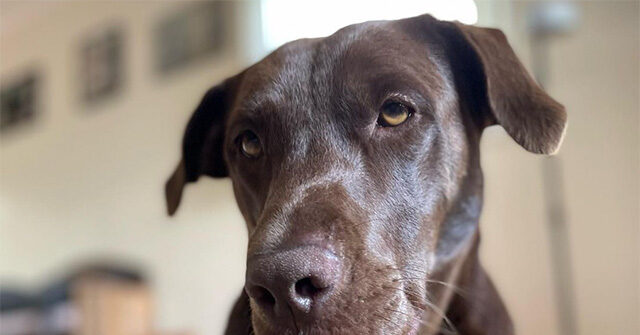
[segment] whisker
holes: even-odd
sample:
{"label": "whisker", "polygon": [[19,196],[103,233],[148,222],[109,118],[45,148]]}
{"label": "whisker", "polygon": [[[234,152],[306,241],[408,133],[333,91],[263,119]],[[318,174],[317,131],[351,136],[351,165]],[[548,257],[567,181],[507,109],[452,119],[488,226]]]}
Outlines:
{"label": "whisker", "polygon": [[426,301],[425,299],[425,304],[430,307],[433,311],[437,313],[440,318],[445,321],[445,324],[450,328],[452,333],[450,334],[458,334],[458,332],[456,328],[451,321],[441,309],[427,299]]}
{"label": "whisker", "polygon": [[434,284],[438,284],[449,288],[453,290],[457,294],[464,298],[468,297],[468,291],[459,287],[454,284],[438,280],[431,279],[427,278],[419,277],[406,277],[401,274],[412,273],[424,275],[426,277],[429,273],[425,270],[410,266],[408,266],[403,269],[392,267],[389,269],[400,272],[402,278],[394,281],[399,281],[403,282],[405,281],[416,280],[420,281],[424,280],[428,283]]}
{"label": "whisker", "polygon": [[[445,322],[445,326],[453,330],[444,329],[440,329],[443,331],[447,331],[451,334],[458,334],[457,330],[453,323],[440,308],[429,300],[428,295],[424,299],[420,299],[421,297],[412,292],[408,292],[399,287],[387,286],[382,286],[383,289],[390,289],[397,290],[403,293],[409,297],[419,301],[423,300],[425,307],[428,307],[433,311]],[[425,311],[425,308],[421,306],[417,306],[423,311]]]}
{"label": "whisker", "polygon": [[422,325],[432,330],[440,330],[440,326],[434,325],[423,319],[417,316],[413,316],[401,311],[393,309],[387,308],[384,309],[387,310],[393,313],[397,313],[402,314],[418,322]]}
{"label": "whisker", "polygon": [[444,286],[453,290],[454,292],[463,297],[467,295],[467,291],[453,284],[442,281],[425,278],[417,277],[402,277],[400,278],[395,278],[394,277],[393,282],[397,282],[414,281],[412,280],[420,281],[424,280],[428,283],[434,284],[438,284]]}
{"label": "whisker", "polygon": [[387,317],[386,318],[383,314],[377,313],[374,312],[372,315],[381,319],[385,321],[394,325],[394,327],[396,327],[400,328],[401,326],[396,322]]}

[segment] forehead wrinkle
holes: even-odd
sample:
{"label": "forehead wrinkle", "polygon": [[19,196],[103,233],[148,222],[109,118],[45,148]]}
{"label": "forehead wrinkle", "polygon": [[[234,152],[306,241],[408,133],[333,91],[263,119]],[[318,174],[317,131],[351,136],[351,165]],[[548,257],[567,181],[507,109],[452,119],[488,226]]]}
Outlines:
{"label": "forehead wrinkle", "polygon": [[[327,188],[332,184],[339,184],[343,186],[350,186],[352,180],[363,176],[363,165],[359,154],[354,154],[347,158],[336,161],[329,165],[327,169],[321,173],[315,173],[310,177],[297,184],[291,189],[286,190],[292,195],[290,199],[286,204],[294,206],[306,197],[312,189],[323,188]],[[361,197],[355,192],[347,192],[356,200],[360,200]],[[283,173],[290,173],[291,169],[285,167]],[[353,187],[345,187],[348,191]]]}
{"label": "forehead wrinkle", "polygon": [[364,177],[360,154],[356,154],[350,159],[344,159],[341,164],[332,164],[330,168],[320,174],[316,174],[293,187],[288,188],[284,187],[276,191],[281,194],[286,193],[286,200],[282,202],[278,195],[270,191],[264,208],[276,208],[269,217],[261,217],[262,224],[274,225],[274,234],[270,236],[268,241],[263,242],[270,247],[277,247],[281,241],[286,237],[287,229],[287,223],[293,213],[308,196],[312,195],[320,189],[327,189],[334,185],[338,185],[345,189],[349,197],[360,207],[364,207],[364,192],[355,180]]}

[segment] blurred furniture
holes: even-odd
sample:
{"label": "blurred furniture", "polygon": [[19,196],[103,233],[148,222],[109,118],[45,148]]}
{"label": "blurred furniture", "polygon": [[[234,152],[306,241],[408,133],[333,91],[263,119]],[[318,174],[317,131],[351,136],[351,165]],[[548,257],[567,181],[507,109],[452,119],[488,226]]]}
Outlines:
{"label": "blurred furniture", "polygon": [[18,290],[12,290],[2,289],[0,292],[0,334],[5,335],[19,335],[38,334],[39,330],[38,327],[40,316],[38,305],[34,297]]}
{"label": "blurred furniture", "polygon": [[142,277],[133,271],[114,267],[93,266],[80,269],[62,280],[49,286],[35,298],[15,291],[2,290],[0,298],[0,335],[30,335],[34,334],[55,335],[146,335],[152,333],[152,300],[150,291]]}

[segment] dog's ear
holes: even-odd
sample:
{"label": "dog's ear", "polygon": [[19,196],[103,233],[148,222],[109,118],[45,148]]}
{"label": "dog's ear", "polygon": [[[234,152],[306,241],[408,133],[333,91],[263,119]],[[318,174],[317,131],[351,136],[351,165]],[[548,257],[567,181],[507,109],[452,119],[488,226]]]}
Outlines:
{"label": "dog's ear", "polygon": [[168,214],[173,215],[179,206],[185,184],[197,181],[201,175],[207,175],[213,177],[224,177],[228,175],[227,168],[223,156],[224,131],[226,118],[234,97],[237,77],[233,77],[212,88],[206,93],[188,122],[184,135],[182,145],[182,158],[175,170],[165,185],[165,192]]}
{"label": "dog's ear", "polygon": [[440,32],[439,39],[453,68],[456,84],[470,100],[482,127],[499,123],[515,141],[528,151],[541,154],[553,154],[558,151],[566,129],[567,117],[564,107],[548,95],[533,79],[519,60],[509,44],[505,35],[498,29],[476,27],[456,22],[439,21],[427,15],[418,18],[423,28]]}
{"label": "dog's ear", "polygon": [[567,117],[564,107],[548,95],[532,78],[519,60],[509,44],[506,37],[500,30],[471,26],[459,23],[454,23],[473,50],[483,73],[487,107],[496,122],[502,126],[513,139],[528,151],[541,154],[553,154],[557,152],[562,142],[567,122]]}

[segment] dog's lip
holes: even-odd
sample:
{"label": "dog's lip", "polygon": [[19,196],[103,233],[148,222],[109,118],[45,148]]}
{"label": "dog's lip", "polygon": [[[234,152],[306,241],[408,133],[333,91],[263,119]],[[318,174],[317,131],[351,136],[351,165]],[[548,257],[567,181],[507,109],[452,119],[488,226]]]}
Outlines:
{"label": "dog's lip", "polygon": [[[411,328],[406,332],[403,332],[398,335],[417,335],[419,334],[421,322],[418,320],[414,320],[409,322]],[[307,332],[302,333],[299,330],[296,325],[296,328],[286,328],[286,329],[275,327],[271,329],[274,330],[278,333],[286,333],[293,330],[297,332],[294,334],[307,334]],[[391,323],[389,323],[389,325],[394,325]]]}
{"label": "dog's lip", "polygon": [[[378,330],[383,329],[385,330],[385,334],[410,335],[417,335],[421,333],[423,322],[423,315],[414,310],[401,314],[409,317],[402,322],[403,326],[398,327],[398,323],[391,321],[379,324],[377,324]],[[309,334],[308,331],[301,332],[297,325],[292,325],[284,328],[280,325],[275,324],[263,319],[262,321],[267,323],[266,327],[271,330],[266,332],[270,334],[273,332],[280,334],[286,333],[294,331],[294,334]],[[331,320],[328,320],[324,323],[332,324]],[[348,330],[338,326],[339,329],[347,331]],[[352,330],[351,333],[355,334],[359,332]],[[318,332],[311,331],[312,335]],[[317,334],[325,334],[323,332]],[[326,334],[332,333],[330,331]]]}

